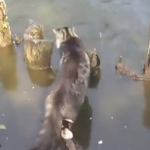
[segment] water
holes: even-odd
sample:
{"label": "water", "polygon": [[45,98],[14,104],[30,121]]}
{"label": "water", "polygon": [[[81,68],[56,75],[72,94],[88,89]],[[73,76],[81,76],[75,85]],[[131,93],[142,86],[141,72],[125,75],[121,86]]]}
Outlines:
{"label": "water", "polygon": [[[96,89],[89,89],[87,96],[87,100],[76,125],[76,135],[85,149],[100,150],[150,150],[150,144],[149,139],[150,137],[150,83],[134,82],[130,79],[126,77],[120,78],[115,72],[114,67],[120,55],[123,55],[123,61],[137,72],[141,73],[144,59],[146,55],[148,44],[148,28],[150,12],[150,0],[80,0],[76,1],[70,0],[42,0],[44,1],[36,0],[32,1],[26,0],[6,0],[10,23],[12,32],[21,35],[29,24],[29,19],[36,21],[44,26],[45,37],[53,40],[54,38],[52,31],[53,28],[63,26],[74,26],[77,32],[83,40],[87,48],[96,48],[101,59],[101,79]],[[45,97],[50,93],[50,81],[45,80],[45,76],[38,79],[39,74],[34,75],[30,75],[23,60],[23,48],[20,46],[15,48],[16,56],[4,58],[1,51],[1,58],[0,65],[6,66],[11,69],[4,69],[0,71],[0,124],[4,124],[8,130],[0,132],[0,142],[2,150],[28,150],[34,143],[42,124],[41,121],[43,118]],[[55,49],[52,60],[52,67],[57,68],[59,64],[59,53]],[[102,40],[99,36],[100,31],[102,32]],[[48,82],[49,84],[45,85]]]}

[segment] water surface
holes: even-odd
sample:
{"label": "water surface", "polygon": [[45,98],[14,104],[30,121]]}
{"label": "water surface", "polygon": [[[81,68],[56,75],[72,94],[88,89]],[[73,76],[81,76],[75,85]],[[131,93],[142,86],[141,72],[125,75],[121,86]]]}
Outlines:
{"label": "water surface", "polygon": [[[150,150],[150,144],[150,83],[134,82],[130,79],[126,77],[120,78],[115,72],[114,67],[120,55],[123,55],[125,63],[141,74],[144,59],[147,51],[148,43],[148,28],[150,12],[150,0],[80,0],[76,1],[70,0],[35,0],[31,1],[27,0],[6,0],[10,23],[12,32],[21,35],[29,24],[29,18],[44,26],[45,37],[54,40],[52,29],[56,27],[67,26],[74,26],[77,32],[84,42],[87,48],[96,48],[99,54],[101,61],[101,79],[96,89],[89,89],[84,108],[78,120],[75,131],[80,142],[85,149],[100,150]],[[45,98],[50,93],[50,81],[46,81],[46,75],[41,75],[38,73],[32,73],[27,69],[23,59],[23,48],[21,45],[15,48],[15,53],[10,56],[4,57],[0,51],[0,65],[2,69],[0,72],[0,124],[4,124],[8,129],[5,131],[0,131],[0,142],[2,150],[28,150],[34,143],[42,124],[41,119],[43,118]],[[57,68],[59,64],[59,54],[55,49],[52,58],[52,67]],[[102,33],[102,38],[100,39],[99,34],[100,30]],[[102,144],[97,143],[102,140]]]}

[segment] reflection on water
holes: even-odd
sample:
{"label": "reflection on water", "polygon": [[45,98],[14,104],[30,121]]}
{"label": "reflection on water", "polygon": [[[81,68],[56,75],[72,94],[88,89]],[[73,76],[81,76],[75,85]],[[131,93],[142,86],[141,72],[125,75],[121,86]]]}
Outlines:
{"label": "reflection on water", "polygon": [[[149,125],[149,96],[145,96],[145,103],[142,101],[144,94],[142,88],[142,82],[136,83],[127,78],[119,78],[115,72],[114,67],[120,55],[123,55],[124,59],[130,64],[131,68],[141,69],[140,63],[145,57],[147,50],[147,40],[150,10],[150,1],[148,0],[100,0],[80,0],[76,1],[44,0],[22,0],[18,1],[14,0],[6,0],[10,24],[13,34],[22,35],[29,23],[29,18],[44,26],[44,34],[46,39],[54,39],[52,29],[63,26],[74,26],[78,35],[79,35],[87,47],[95,47],[100,55],[101,63],[101,70],[102,76],[98,83],[99,78],[92,77],[90,84],[91,89],[88,90],[88,96],[90,104],[80,117],[78,125],[75,134],[83,147],[95,150],[149,150],[150,144],[150,130],[144,128],[141,117],[142,113],[144,122]],[[7,128],[0,136],[0,144],[2,144],[2,150],[27,150],[34,142],[42,125],[40,121],[43,116],[45,99],[51,90],[50,81],[48,77],[48,71],[44,73],[28,70],[23,60],[23,49],[20,45],[16,48],[17,56],[17,72],[15,73],[15,59],[8,57],[6,62],[0,51],[0,65],[8,65],[4,70],[1,78],[0,95],[0,124],[5,124]],[[57,69],[59,65],[60,56],[59,52],[54,49],[54,53],[52,56],[52,67]],[[17,90],[10,93],[3,92],[4,85],[11,90],[17,86]],[[147,86],[144,84],[145,95],[149,95]],[[103,144],[99,145],[98,141],[103,140]],[[102,32],[102,38],[99,37],[99,32]],[[92,121],[88,120],[93,114]],[[145,104],[145,110],[141,107]],[[11,72],[9,68],[13,68]]]}
{"label": "reflection on water", "polygon": [[89,88],[97,88],[98,85],[101,78],[101,69],[99,68],[95,68],[97,69],[92,70],[90,75],[89,84]]}
{"label": "reflection on water", "polygon": [[73,126],[73,131],[75,139],[76,139],[83,148],[84,150],[85,148],[85,150],[89,148],[90,144],[90,138],[92,123],[92,109],[89,103],[88,97],[86,97],[80,112],[79,111],[79,116],[78,116],[76,121],[75,122]]}
{"label": "reflection on water", "polygon": [[144,93],[145,99],[145,106],[143,112],[143,123],[146,128],[150,128],[150,82],[143,82]]}
{"label": "reflection on water", "polygon": [[8,46],[10,47],[2,48],[0,50],[0,81],[2,84],[3,88],[7,91],[12,91],[16,90],[17,86],[17,64],[16,53],[13,46]]}
{"label": "reflection on water", "polygon": [[31,80],[33,84],[34,83],[42,87],[47,87],[51,85],[54,80],[55,76],[55,75],[54,71],[50,68],[43,70],[35,70],[28,68],[27,69],[28,73]]}

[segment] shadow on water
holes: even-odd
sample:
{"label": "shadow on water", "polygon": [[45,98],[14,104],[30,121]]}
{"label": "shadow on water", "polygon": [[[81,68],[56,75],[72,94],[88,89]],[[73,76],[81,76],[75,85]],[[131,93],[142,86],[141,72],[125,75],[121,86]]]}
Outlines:
{"label": "shadow on water", "polygon": [[92,123],[92,109],[89,103],[88,97],[86,97],[80,112],[79,113],[79,114],[76,121],[75,122],[73,126],[73,133],[75,138],[83,148],[84,149],[88,149],[90,145],[90,138]]}
{"label": "shadow on water", "polygon": [[14,46],[8,46],[10,47],[2,48],[0,50],[0,80],[4,89],[7,91],[12,91],[16,90],[17,86],[17,66],[16,53],[14,49]]}
{"label": "shadow on water", "polygon": [[29,68],[27,68],[28,73],[30,78],[32,82],[33,83],[34,83],[39,86],[43,87],[47,87],[51,85],[53,83],[55,76],[55,75],[54,71],[50,68],[49,68],[45,70],[33,70]]}
{"label": "shadow on water", "polygon": [[89,88],[97,88],[98,85],[101,78],[101,69],[99,68],[95,68],[97,69],[92,70],[90,75],[89,84]]}
{"label": "shadow on water", "polygon": [[143,113],[143,123],[146,128],[150,128],[150,82],[143,82],[144,93],[145,99],[145,105]]}

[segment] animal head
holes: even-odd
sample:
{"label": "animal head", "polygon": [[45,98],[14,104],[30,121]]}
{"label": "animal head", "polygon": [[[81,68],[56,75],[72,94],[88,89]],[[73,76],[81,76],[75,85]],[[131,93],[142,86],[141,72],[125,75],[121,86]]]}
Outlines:
{"label": "animal head", "polygon": [[78,36],[75,32],[75,28],[73,27],[74,28],[68,27],[60,27],[62,28],[53,29],[53,32],[55,36],[56,42],[56,46],[58,49],[61,45],[61,43],[65,42],[69,39],[73,37],[78,37]]}
{"label": "animal head", "polygon": [[25,40],[30,39],[44,39],[43,32],[43,27],[40,25],[32,24],[34,25],[29,26],[26,30],[24,36],[24,38]]}

